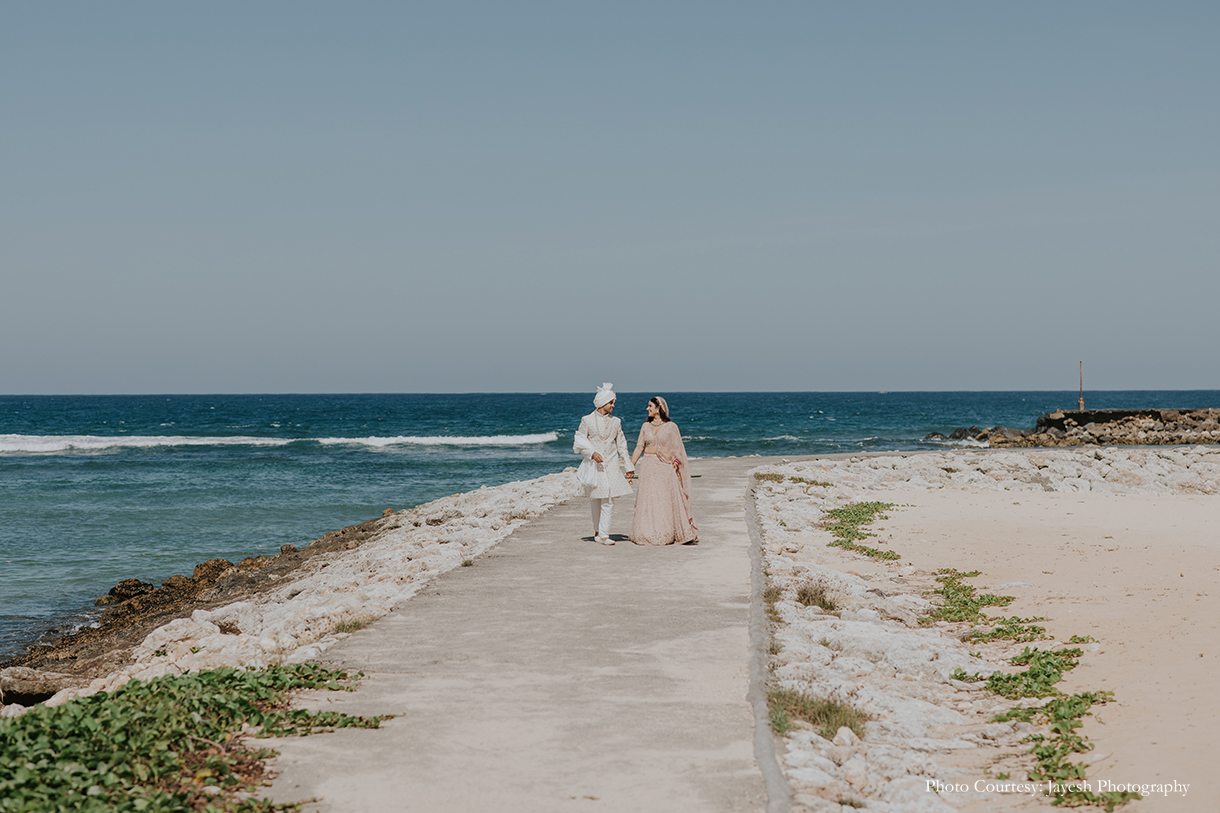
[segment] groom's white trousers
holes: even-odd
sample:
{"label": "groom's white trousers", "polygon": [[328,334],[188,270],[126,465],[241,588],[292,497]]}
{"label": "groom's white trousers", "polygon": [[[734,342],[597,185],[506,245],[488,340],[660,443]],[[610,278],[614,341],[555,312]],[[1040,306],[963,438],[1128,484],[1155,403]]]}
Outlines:
{"label": "groom's white trousers", "polygon": [[609,536],[613,506],[613,498],[593,498],[590,500],[592,513],[592,518],[596,533],[603,536]]}

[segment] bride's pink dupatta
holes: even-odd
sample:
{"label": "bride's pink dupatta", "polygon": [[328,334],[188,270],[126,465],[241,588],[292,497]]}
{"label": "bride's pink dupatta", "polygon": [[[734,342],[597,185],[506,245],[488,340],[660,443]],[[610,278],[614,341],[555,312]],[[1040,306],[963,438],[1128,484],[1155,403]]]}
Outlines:
{"label": "bride's pink dupatta", "polygon": [[690,479],[687,457],[682,439],[676,423],[668,421],[657,427],[654,436],[655,450],[660,461],[673,466],[679,482],[680,492],[690,525],[697,533],[698,529],[690,509]]}

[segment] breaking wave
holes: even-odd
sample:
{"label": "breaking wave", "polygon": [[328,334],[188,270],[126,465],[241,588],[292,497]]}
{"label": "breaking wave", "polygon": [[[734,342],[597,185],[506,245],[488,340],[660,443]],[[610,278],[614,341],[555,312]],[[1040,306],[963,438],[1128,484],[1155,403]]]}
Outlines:
{"label": "breaking wave", "polygon": [[0,452],[19,453],[49,453],[79,451],[92,451],[121,448],[142,448],[190,446],[281,446],[293,443],[293,439],[245,437],[136,436],[74,436],[0,435]]}
{"label": "breaking wave", "polygon": [[301,442],[314,442],[326,445],[346,444],[379,448],[402,445],[435,446],[508,446],[549,443],[558,439],[557,432],[538,434],[465,437],[461,436],[330,438],[264,438],[244,436],[91,436],[69,435],[55,436],[25,435],[0,435],[0,453],[33,454],[49,454],[137,448],[220,446],[278,447]]}
{"label": "breaking wave", "polygon": [[553,432],[539,434],[461,437],[463,436],[437,436],[415,437],[406,436],[390,437],[344,438],[322,438],[317,441],[325,445],[345,444],[370,446],[379,448],[400,445],[443,446],[504,446],[541,444],[558,440],[558,434]]}

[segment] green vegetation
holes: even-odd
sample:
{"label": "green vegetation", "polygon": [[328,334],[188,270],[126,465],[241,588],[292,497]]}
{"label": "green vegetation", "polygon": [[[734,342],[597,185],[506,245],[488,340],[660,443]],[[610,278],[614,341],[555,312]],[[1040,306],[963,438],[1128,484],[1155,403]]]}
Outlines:
{"label": "green vegetation", "polygon": [[893,507],[893,504],[880,502],[858,502],[824,512],[827,519],[822,524],[835,538],[829,545],[840,547],[882,560],[896,560],[901,558],[899,554],[893,551],[886,551],[860,544],[860,541],[877,535],[862,531],[860,527],[878,519],[887,519],[883,512]]}
{"label": "green vegetation", "polygon": [[364,629],[371,625],[375,618],[368,616],[360,616],[343,620],[335,625],[332,632],[339,633],[349,633]]}
{"label": "green vegetation", "polygon": [[791,717],[783,710],[773,705],[769,705],[769,718],[772,729],[776,735],[787,737],[791,732],[793,727]]}
{"label": "green vegetation", "polygon": [[845,726],[849,728],[861,739],[864,735],[864,723],[873,717],[849,705],[828,699],[819,699],[798,691],[786,689],[775,689],[768,692],[768,702],[772,727],[777,735],[786,736],[791,730],[793,720],[802,720],[813,725],[824,738],[832,740],[839,728]]}
{"label": "green vegetation", "polygon": [[1081,649],[1067,649],[1055,651],[1032,649],[1026,647],[1022,653],[1011,660],[1012,665],[1028,665],[1027,671],[1013,674],[1008,674],[998,671],[986,678],[978,674],[969,675],[959,668],[950,677],[954,679],[975,682],[985,680],[987,689],[993,693],[1011,699],[1034,697],[1048,697],[1061,694],[1054,686],[1062,680],[1063,673],[1074,668],[1083,653]]}
{"label": "green vegetation", "polygon": [[[1089,752],[1093,747],[1077,731],[1093,705],[1104,704],[1114,698],[1109,691],[1079,693],[1068,696],[1056,688],[1065,673],[1076,667],[1084,652],[1078,648],[1051,650],[1032,649],[1026,645],[1022,653],[1011,659],[1013,666],[1026,666],[1024,671],[1011,674],[997,671],[986,677],[956,669],[950,677],[956,680],[983,682],[991,693],[1010,699],[1050,698],[1043,706],[1013,709],[994,718],[993,723],[1013,720],[1047,724],[1048,734],[1034,734],[1028,740],[1037,765],[1027,774],[1030,781],[1052,783],[1054,804],[1072,807],[1088,805],[1102,806],[1108,811],[1143,796],[1132,792],[1095,793],[1082,787],[1088,765],[1069,761],[1072,754]],[[946,602],[924,618],[926,623],[937,620],[996,623],[989,633],[973,636],[972,640],[994,640],[1000,638],[1022,641],[1044,638],[1044,628],[1029,624],[1042,618],[1023,619],[1015,618],[990,619],[981,612],[986,606],[1006,606],[1014,600],[1012,596],[977,595],[974,588],[963,583],[961,579],[979,576],[979,571],[965,573],[945,568],[937,578],[943,588],[934,592],[944,597]],[[1089,643],[1093,638],[1073,635],[1069,643]]]}
{"label": "green vegetation", "polygon": [[755,472],[754,476],[756,480],[763,481],[780,483],[786,480],[796,483],[812,486],[823,487],[830,487],[832,484],[828,482],[808,479],[803,477],[793,476],[786,477],[782,474],[770,472]]}
{"label": "green vegetation", "polygon": [[768,585],[763,592],[763,597],[766,608],[766,612],[768,619],[775,623],[781,623],[782,620],[774,604],[782,597],[783,592],[782,588],[777,585]]}
{"label": "green vegetation", "polygon": [[1008,606],[1016,598],[1012,596],[996,596],[991,594],[977,595],[976,588],[962,582],[962,579],[978,577],[980,571],[961,572],[951,568],[938,570],[937,582],[941,583],[942,587],[932,593],[943,596],[944,602],[925,617],[929,621],[944,621],[978,623],[989,619],[982,612],[982,608],[990,606]]}
{"label": "green vegetation", "polygon": [[[1053,804],[1073,807],[1088,805],[1102,806],[1109,812],[1130,801],[1141,799],[1142,795],[1136,792],[1118,791],[1095,793],[1081,787],[1089,764],[1070,762],[1070,756],[1076,753],[1086,753],[1094,747],[1076,731],[1082,726],[1082,718],[1091,714],[1091,706],[1104,704],[1113,699],[1113,694],[1107,691],[1079,693],[1068,696],[1053,689],[1051,699],[1041,707],[1014,709],[992,720],[998,722],[1016,719],[1026,722],[1046,724],[1049,728],[1048,734],[1034,734],[1027,740],[1033,744],[1029,753],[1035,757],[1036,765],[1028,774],[1029,780],[1052,783],[1056,790]],[[1048,673],[1053,674],[1054,668],[1047,668],[1034,658],[1029,671],[1043,669],[1043,675],[1028,682],[1032,691],[1043,691]],[[1069,650],[1053,654],[1068,655],[1071,669],[1077,663]],[[1021,684],[1012,682],[1003,684],[1005,688],[1013,688]]]}
{"label": "green vegetation", "polygon": [[926,625],[940,620],[991,625],[991,629],[984,631],[973,631],[961,637],[965,641],[990,641],[1003,639],[1024,642],[1047,639],[1044,627],[1036,626],[1033,622],[1046,620],[1040,617],[1022,618],[1016,616],[993,618],[982,613],[985,607],[1005,607],[1015,600],[1014,596],[978,595],[975,587],[966,584],[961,580],[980,576],[979,571],[961,572],[951,568],[939,570],[936,579],[943,587],[932,592],[945,600],[920,620]]}
{"label": "green vegetation", "polygon": [[962,641],[984,642],[1003,639],[1020,643],[1049,639],[1045,634],[1045,628],[1031,622],[1046,620],[1041,617],[1022,618],[1014,616],[997,619],[992,629],[983,632],[973,631],[964,635]]}
{"label": "green vegetation", "polygon": [[307,664],[252,670],[227,669],[131,682],[112,693],[101,693],[52,708],[37,706],[20,718],[0,720],[0,813],[33,813],[37,811],[111,811],[156,813],[261,811],[267,813],[297,809],[299,805],[278,805],[268,800],[236,799],[225,794],[252,788],[262,780],[262,761],[276,753],[268,749],[247,749],[240,743],[243,735],[262,737],[309,734],[344,727],[377,727],[384,717],[354,717],[333,712],[316,712],[288,709],[289,692],[296,689],[319,688],[350,691],[346,674]]}

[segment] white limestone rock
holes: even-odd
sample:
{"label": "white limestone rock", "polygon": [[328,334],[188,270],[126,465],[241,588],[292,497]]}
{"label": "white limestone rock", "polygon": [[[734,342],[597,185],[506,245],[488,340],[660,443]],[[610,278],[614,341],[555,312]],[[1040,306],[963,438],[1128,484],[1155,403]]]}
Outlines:
{"label": "white limestone rock", "polygon": [[908,776],[892,780],[880,789],[875,798],[881,802],[905,813],[955,813],[955,809],[942,800],[934,790],[929,790],[927,779],[915,776]]}

